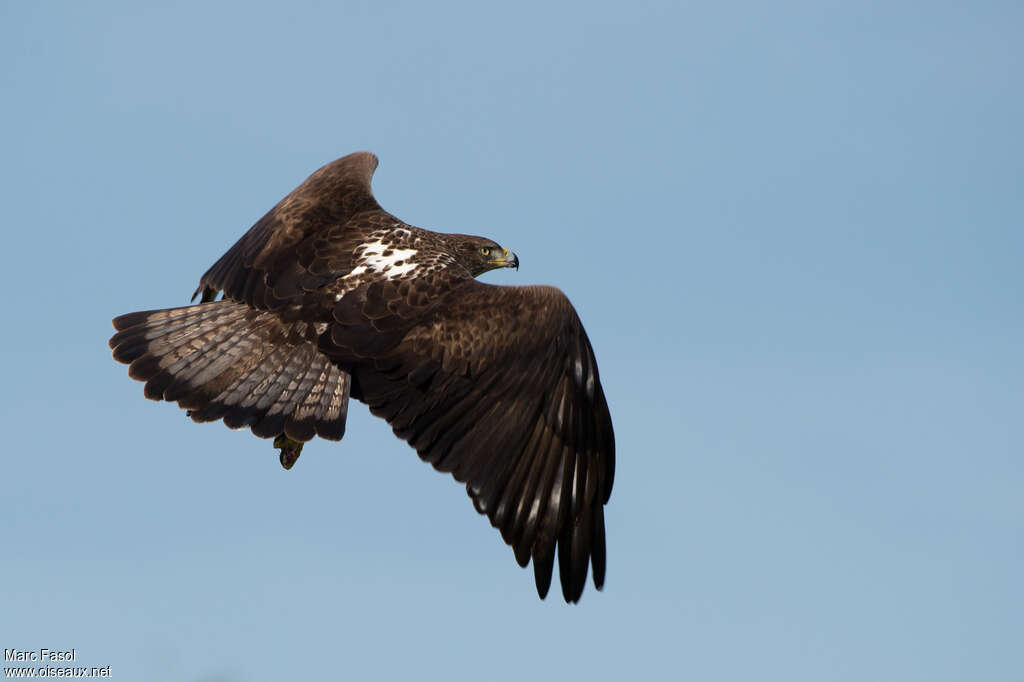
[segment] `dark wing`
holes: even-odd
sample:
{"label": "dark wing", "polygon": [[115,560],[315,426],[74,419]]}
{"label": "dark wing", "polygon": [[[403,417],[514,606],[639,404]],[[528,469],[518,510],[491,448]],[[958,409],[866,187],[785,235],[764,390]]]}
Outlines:
{"label": "dark wing", "polygon": [[602,588],[606,564],[603,506],[610,496],[614,471],[614,435],[592,348],[576,313],[563,293],[550,287],[499,287],[464,279],[427,310],[407,306],[409,297],[378,301],[383,289],[365,298],[363,315],[382,331],[401,326],[397,318],[410,322],[393,348],[380,347],[369,361],[355,328],[332,328],[332,353],[365,358],[353,368],[353,396],[362,399],[427,461],[464,483],[479,512],[486,514],[525,567],[532,557],[539,596],[545,597],[550,584],[557,544],[562,590],[566,601],[578,601],[591,563],[595,586]]}
{"label": "dark wing", "polygon": [[338,159],[317,170],[266,214],[201,277],[199,286],[193,296],[203,293],[203,300],[210,300],[221,290],[228,298],[260,307],[273,308],[283,300],[291,299],[298,293],[315,289],[351,269],[352,251],[368,231],[393,224],[396,220],[380,208],[371,192],[371,178],[378,164],[377,157],[370,152],[358,152]]}

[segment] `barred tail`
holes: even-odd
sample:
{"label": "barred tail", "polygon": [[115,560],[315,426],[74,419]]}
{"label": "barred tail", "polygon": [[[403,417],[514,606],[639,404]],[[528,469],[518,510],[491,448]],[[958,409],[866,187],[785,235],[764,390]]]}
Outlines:
{"label": "barred tail", "polygon": [[114,318],[113,325],[118,331],[109,341],[115,360],[128,364],[130,377],[146,382],[144,392],[149,399],[175,401],[198,423],[220,419],[231,428],[249,427],[256,436],[267,438],[283,433],[295,441],[308,441],[315,435],[338,441],[344,434],[351,378],[319,351],[304,322],[284,323],[274,314],[231,301],[220,301],[184,307],[132,313]]}

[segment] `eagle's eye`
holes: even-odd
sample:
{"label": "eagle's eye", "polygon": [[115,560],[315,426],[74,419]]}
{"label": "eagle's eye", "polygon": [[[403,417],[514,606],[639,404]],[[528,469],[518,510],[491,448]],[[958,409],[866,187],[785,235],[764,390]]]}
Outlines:
{"label": "eagle's eye", "polygon": [[481,254],[486,257],[490,255],[491,251],[491,247],[482,247],[480,250]]}

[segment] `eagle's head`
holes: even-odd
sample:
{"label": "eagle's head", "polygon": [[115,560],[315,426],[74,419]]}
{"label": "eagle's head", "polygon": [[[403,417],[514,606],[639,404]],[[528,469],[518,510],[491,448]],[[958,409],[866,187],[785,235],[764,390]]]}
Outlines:
{"label": "eagle's head", "polygon": [[506,248],[487,238],[465,235],[451,235],[457,259],[464,266],[476,277],[490,270],[505,267],[518,268],[519,262],[517,256]]}

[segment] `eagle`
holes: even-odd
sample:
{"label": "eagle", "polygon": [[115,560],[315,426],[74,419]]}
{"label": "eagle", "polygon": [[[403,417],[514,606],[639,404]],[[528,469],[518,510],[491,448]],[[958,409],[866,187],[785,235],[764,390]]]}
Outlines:
{"label": "eagle", "polygon": [[371,192],[371,179],[379,161],[373,153],[359,151],[319,168],[250,228],[201,278],[192,299],[202,295],[199,304],[124,314],[112,320],[116,332],[109,341],[115,360],[129,365],[129,376],[143,382],[146,398],[175,402],[196,422],[221,421],[232,429],[249,428],[257,437],[273,439],[285,470],[292,467],[304,444],[316,436],[336,442],[344,437],[349,398],[362,401],[433,467],[464,484],[477,511],[488,517],[524,569],[532,560],[538,596],[547,596],[557,554],[563,598],[571,604],[581,599],[590,566],[595,587],[602,589],[606,572],[605,508],[614,478],[614,433],[592,346],[573,306],[560,290],[547,286],[494,286],[477,281],[477,276],[496,268],[519,268],[518,256],[489,238],[434,232],[407,224],[382,209]]}

